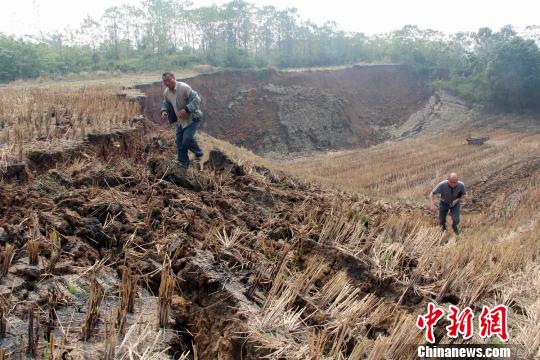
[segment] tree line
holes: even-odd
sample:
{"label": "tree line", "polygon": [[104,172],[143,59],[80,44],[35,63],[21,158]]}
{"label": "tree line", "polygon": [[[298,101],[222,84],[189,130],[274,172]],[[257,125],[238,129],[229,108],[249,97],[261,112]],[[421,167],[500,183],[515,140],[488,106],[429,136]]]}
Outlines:
{"label": "tree line", "polygon": [[23,78],[101,70],[126,72],[175,68],[196,64],[207,64],[227,68],[304,67],[341,65],[362,62],[404,63],[411,65],[420,74],[427,76],[439,86],[444,86],[485,106],[501,110],[512,111],[537,108],[540,94],[540,52],[535,40],[522,38],[510,25],[496,31],[484,27],[475,32],[443,33],[410,25],[389,33],[372,36],[340,30],[334,21],[318,25],[302,19],[295,8],[280,10],[272,6],[259,7],[243,0],[233,0],[222,5],[195,7],[187,1],[175,0],[143,0],[139,6],[125,5],[109,7],[98,20],[87,16],[78,28],[44,36],[38,39],[19,39],[0,34],[0,83]]}

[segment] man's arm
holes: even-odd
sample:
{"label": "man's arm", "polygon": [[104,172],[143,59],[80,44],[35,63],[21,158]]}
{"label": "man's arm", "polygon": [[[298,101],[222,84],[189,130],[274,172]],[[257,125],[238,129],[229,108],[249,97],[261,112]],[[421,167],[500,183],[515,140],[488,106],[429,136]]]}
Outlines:
{"label": "man's arm", "polygon": [[442,183],[440,183],[431,191],[430,195],[431,209],[432,211],[436,211],[437,207],[436,206],[436,198],[437,200],[436,194],[440,194],[441,193],[441,189]]}
{"label": "man's arm", "polygon": [[461,195],[460,197],[452,201],[451,207],[455,207],[453,206],[457,205],[458,202],[462,202],[463,198],[464,200],[465,195]]}
{"label": "man's arm", "polygon": [[188,113],[192,113],[196,111],[200,108],[201,100],[201,99],[196,91],[192,89],[190,89],[188,93],[187,100],[187,104],[184,109]]}
{"label": "man's arm", "polygon": [[163,119],[167,118],[170,124],[171,124],[177,121],[177,119],[176,114],[175,114],[173,105],[166,99],[164,99],[163,102],[161,110],[161,114]]}
{"label": "man's arm", "polygon": [[462,202],[466,195],[466,192],[464,188],[463,191],[459,193],[457,199],[454,200],[451,205],[452,207],[456,205],[458,202]]}
{"label": "man's arm", "polygon": [[168,103],[167,105],[168,101],[165,99],[164,99],[162,104],[161,111],[162,112],[168,112]]}
{"label": "man's arm", "polygon": [[433,192],[431,192],[430,195],[431,209],[432,211],[436,211],[436,203],[435,205],[436,199],[436,194]]}

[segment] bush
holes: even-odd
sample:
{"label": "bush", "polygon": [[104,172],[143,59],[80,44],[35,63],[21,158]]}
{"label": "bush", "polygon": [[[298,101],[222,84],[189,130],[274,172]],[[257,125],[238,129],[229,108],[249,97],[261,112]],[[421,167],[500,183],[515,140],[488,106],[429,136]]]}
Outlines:
{"label": "bush", "polygon": [[225,66],[232,68],[249,68],[253,67],[252,60],[247,51],[243,49],[231,48],[227,50],[225,58]]}
{"label": "bush", "polygon": [[533,40],[525,40],[519,37],[515,37],[510,41],[501,43],[496,46],[488,63],[484,73],[488,101],[494,107],[504,111],[519,111],[525,109],[539,109],[540,105],[538,100],[540,97],[540,50]]}

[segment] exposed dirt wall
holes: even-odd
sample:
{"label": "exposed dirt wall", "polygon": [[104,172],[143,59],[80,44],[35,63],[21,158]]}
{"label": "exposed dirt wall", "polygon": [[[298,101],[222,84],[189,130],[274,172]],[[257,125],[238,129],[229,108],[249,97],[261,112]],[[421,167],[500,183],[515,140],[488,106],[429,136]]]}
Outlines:
{"label": "exposed dirt wall", "polygon": [[[356,66],[342,70],[299,72],[279,72],[274,70],[254,71],[227,71],[202,75],[182,80],[190,84],[203,98],[203,109],[205,114],[201,129],[211,135],[250,149],[259,154],[266,155],[369,146],[387,138],[387,127],[401,125],[413,114],[423,107],[430,94],[424,82],[418,78],[411,68],[403,65],[374,65],[370,66]],[[161,122],[159,111],[162,100],[162,85],[158,82],[151,85],[143,85],[138,87],[148,95],[144,113],[157,122]]]}

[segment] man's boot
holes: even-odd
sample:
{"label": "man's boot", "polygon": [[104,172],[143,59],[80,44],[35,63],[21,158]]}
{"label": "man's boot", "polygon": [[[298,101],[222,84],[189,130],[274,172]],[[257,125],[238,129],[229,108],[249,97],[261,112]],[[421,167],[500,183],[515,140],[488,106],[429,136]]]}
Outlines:
{"label": "man's boot", "polygon": [[195,155],[195,158],[192,160],[194,168],[197,170],[201,170],[202,168],[202,159],[204,155]]}
{"label": "man's boot", "polygon": [[185,164],[179,161],[178,160],[178,165],[181,170],[187,170],[189,166],[188,164]]}

